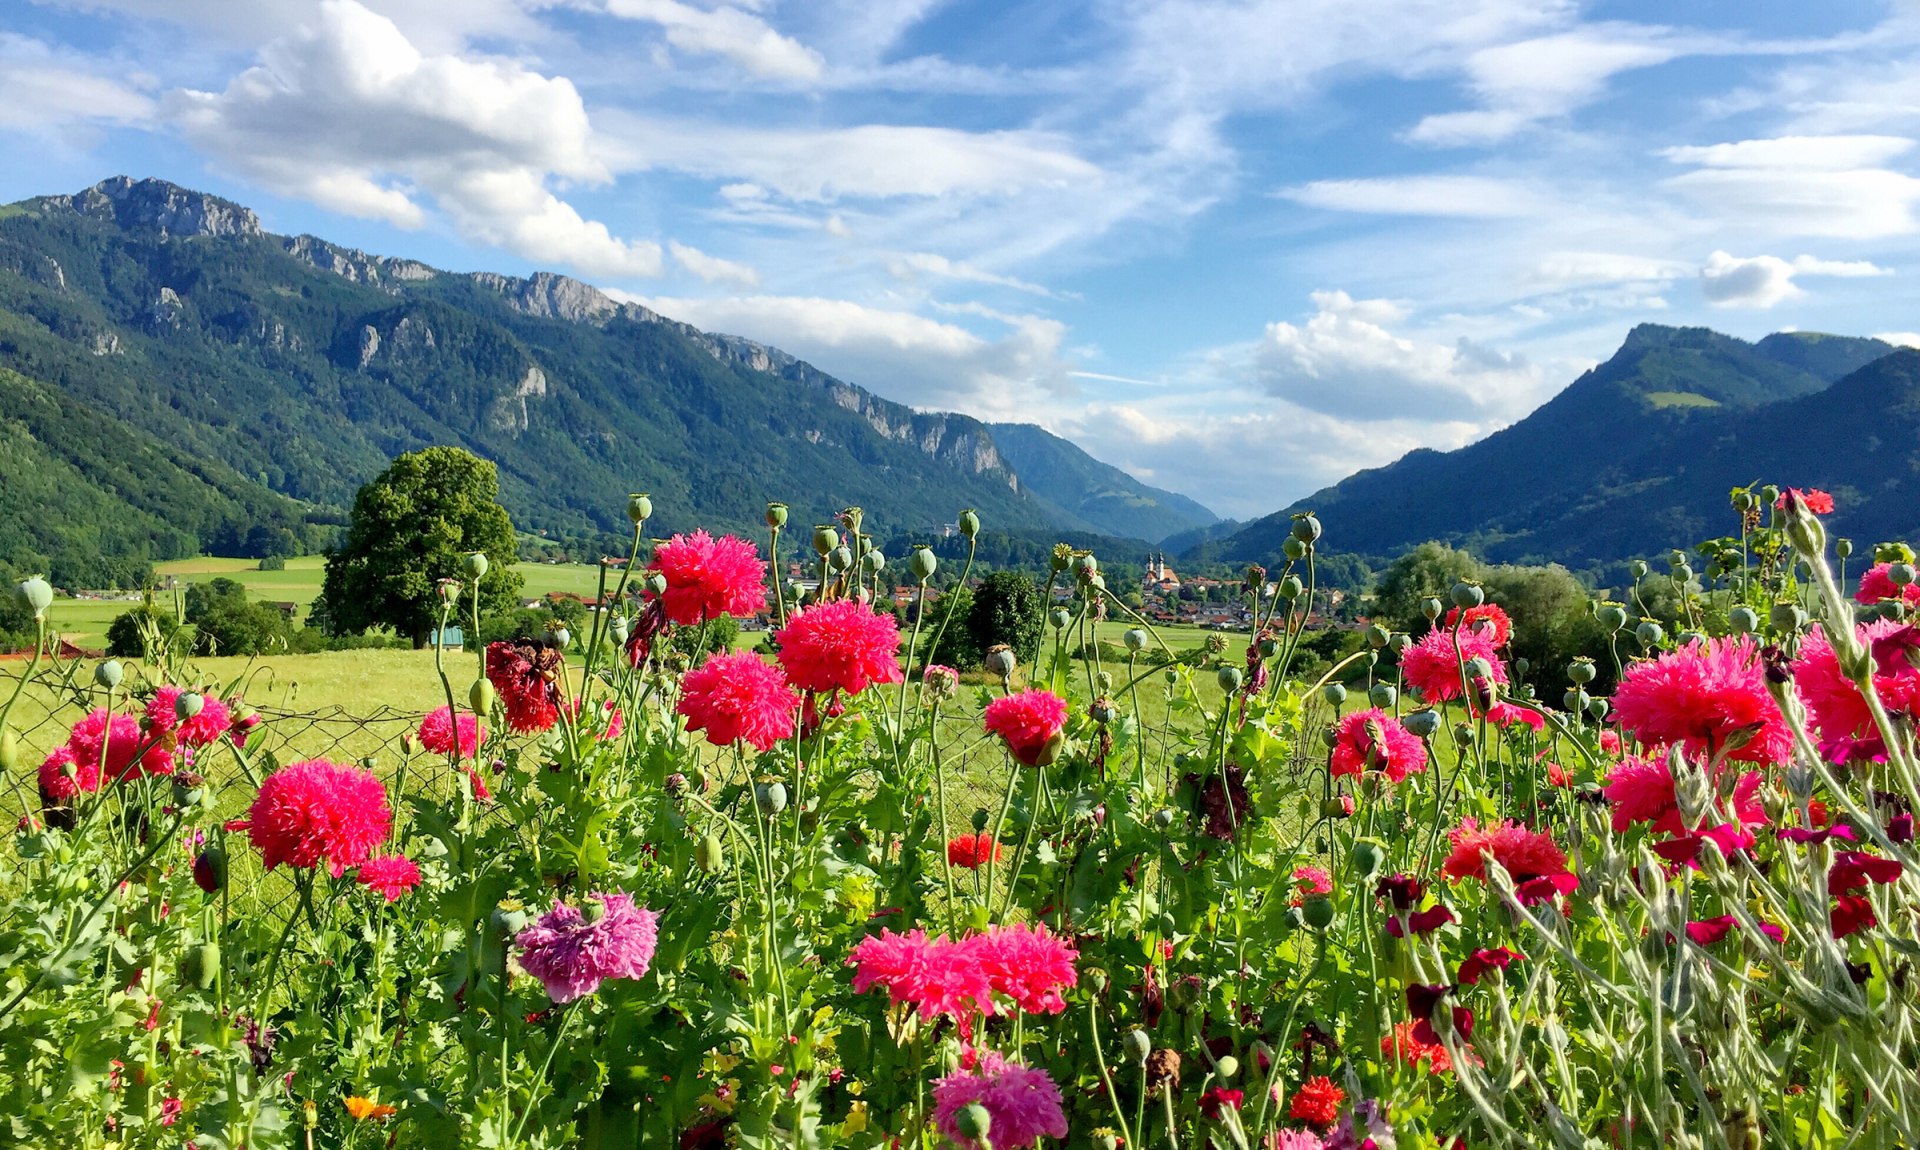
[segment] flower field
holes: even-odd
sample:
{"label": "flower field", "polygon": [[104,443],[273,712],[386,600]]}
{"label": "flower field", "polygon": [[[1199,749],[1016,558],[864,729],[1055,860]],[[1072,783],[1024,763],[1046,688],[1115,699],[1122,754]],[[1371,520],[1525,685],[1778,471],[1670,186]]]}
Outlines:
{"label": "flower field", "polygon": [[[1285,570],[1245,572],[1253,634],[1173,652],[1107,588],[1096,556],[1061,549],[1052,568],[1061,599],[1035,652],[989,651],[984,683],[914,657],[947,622],[936,609],[907,631],[871,608],[885,566],[852,510],[813,538],[820,585],[805,599],[768,579],[770,541],[693,533],[651,543],[636,512],[634,556],[589,635],[557,633],[435,655],[434,698],[407,716],[405,745],[377,765],[276,732],[255,680],[161,649],[138,669],[34,654],[0,698],[0,752],[20,821],[0,851],[0,1113],[11,1145],[90,1147],[1158,1147],[1896,1147],[1920,1144],[1914,818],[1920,806],[1920,590],[1910,550],[1883,544],[1863,575],[1843,577],[1822,492],[1736,491],[1737,541],[1697,580],[1677,552],[1678,621],[1646,618],[1639,570],[1629,603],[1594,601],[1605,657],[1550,670],[1576,686],[1550,700],[1509,645],[1514,620],[1475,583],[1433,588],[1416,634],[1372,627],[1363,650],[1311,682],[1298,674],[1322,525],[1296,518]],[[771,608],[779,623],[768,650],[706,651],[711,621]],[[440,621],[478,630],[479,555],[438,589]],[[44,582],[19,587],[46,632],[58,623]],[[17,733],[30,709],[60,736],[30,751]],[[907,567],[924,589],[938,565],[924,550]]]}

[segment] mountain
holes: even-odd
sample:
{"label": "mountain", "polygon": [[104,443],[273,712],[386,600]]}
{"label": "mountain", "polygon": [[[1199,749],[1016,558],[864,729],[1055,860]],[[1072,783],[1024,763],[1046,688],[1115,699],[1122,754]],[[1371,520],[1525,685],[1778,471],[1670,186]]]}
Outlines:
{"label": "mountain", "polygon": [[[1234,562],[1271,562],[1281,549],[1293,512],[1313,509],[1326,525],[1328,546],[1378,564],[1429,538],[1443,540],[1497,562],[1556,562],[1595,574],[1610,574],[1628,560],[1725,532],[1728,490],[1757,480],[1815,486],[1864,497],[1878,481],[1854,451],[1819,457],[1797,449],[1801,442],[1836,442],[1837,430],[1898,418],[1861,393],[1913,355],[1878,340],[1804,333],[1778,333],[1753,344],[1702,328],[1634,327],[1620,350],[1520,422],[1453,452],[1417,450],[1386,466],[1363,471],[1221,539],[1201,544],[1189,557]],[[1920,528],[1920,509],[1905,514],[1877,495],[1872,513],[1862,501],[1833,521],[1840,533],[1910,520],[1887,537]],[[1898,443],[1891,425],[1881,438]]]}
{"label": "mountain", "polygon": [[1001,453],[1027,484],[1028,490],[1090,524],[1093,529],[1108,535],[1157,543],[1172,535],[1209,527],[1220,518],[1193,499],[1146,485],[1119,469],[1096,459],[1074,444],[1033,424],[995,423],[988,426]]}
{"label": "mountain", "polygon": [[1097,530],[1078,510],[1084,491],[1037,495],[1002,453],[989,426],[966,416],[914,411],[748,340],[706,333],[562,276],[448,273],[414,261],[372,255],[309,236],[273,235],[242,205],[157,180],[114,178],[72,195],[51,195],[0,207],[0,471],[13,513],[0,529],[0,560],[83,585],[115,577],[102,555],[135,563],[207,550],[254,555],[305,550],[331,537],[356,489],[398,453],[433,444],[461,445],[498,463],[503,500],[521,529],[566,538],[624,537],[626,492],[651,490],[660,532],[702,525],[759,533],[766,500],[784,500],[801,526],[859,504],[876,527],[933,533],[969,505],[993,528],[1014,531]]}

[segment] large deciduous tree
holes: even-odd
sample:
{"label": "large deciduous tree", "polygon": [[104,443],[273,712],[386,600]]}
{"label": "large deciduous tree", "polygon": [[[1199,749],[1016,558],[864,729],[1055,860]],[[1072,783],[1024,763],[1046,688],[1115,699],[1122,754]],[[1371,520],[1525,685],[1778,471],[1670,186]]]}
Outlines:
{"label": "large deciduous tree", "polygon": [[[328,555],[323,595],[328,627],[336,634],[359,633],[376,626],[389,627],[421,648],[440,619],[436,580],[463,577],[463,563],[470,552],[486,553],[490,567],[480,583],[482,613],[503,613],[514,609],[522,578],[510,568],[517,558],[516,537],[507,511],[499,505],[496,466],[458,447],[433,447],[400,456],[356,495],[345,545]],[[464,597],[458,617],[465,617],[468,602]]]}

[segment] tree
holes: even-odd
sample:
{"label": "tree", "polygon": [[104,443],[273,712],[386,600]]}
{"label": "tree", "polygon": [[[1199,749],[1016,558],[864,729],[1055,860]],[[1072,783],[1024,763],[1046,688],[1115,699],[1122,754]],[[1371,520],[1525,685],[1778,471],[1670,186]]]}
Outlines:
{"label": "tree", "polygon": [[1439,542],[1425,542],[1405,553],[1393,562],[1382,577],[1374,593],[1374,617],[1392,628],[1416,634],[1423,634],[1428,628],[1420,605],[1425,598],[1436,598],[1451,607],[1450,590],[1459,581],[1481,578],[1484,568],[1473,555]]}
{"label": "tree", "polygon": [[1015,571],[999,571],[988,575],[974,594],[967,620],[967,631],[982,655],[995,645],[1010,646],[1021,661],[1030,665],[1036,657],[1044,626],[1045,607],[1040,590],[1029,575]]}
{"label": "tree", "polygon": [[195,629],[194,648],[197,653],[207,655],[250,655],[285,646],[292,635],[291,621],[279,607],[251,600],[244,585],[229,578],[216,578],[208,582],[189,585],[185,598],[185,618]]}
{"label": "tree", "polygon": [[1542,567],[1508,565],[1491,568],[1484,574],[1488,599],[1505,609],[1514,623],[1509,653],[1515,658],[1526,658],[1533,668],[1530,677],[1546,691],[1546,700],[1557,705],[1559,696],[1570,683],[1565,673],[1567,664],[1578,655],[1593,657],[1602,669],[1603,680],[1611,678],[1610,660],[1606,658],[1606,634],[1591,612],[1591,591],[1565,568],[1556,564]]}
{"label": "tree", "polygon": [[958,669],[977,666],[983,658],[984,650],[976,645],[969,624],[974,599],[971,587],[956,584],[943,592],[938,599],[927,606],[925,618],[922,622],[922,642],[928,644],[926,652],[917,661],[922,664],[940,664]]}
{"label": "tree", "polygon": [[422,648],[440,616],[436,580],[462,577],[467,554],[478,551],[487,555],[490,567],[480,582],[482,615],[514,610],[522,578],[511,569],[517,558],[515,533],[507,513],[499,504],[496,466],[460,448],[434,447],[402,455],[356,495],[344,546],[328,555],[323,592],[329,625],[337,633],[356,633],[385,625]]}
{"label": "tree", "polygon": [[160,646],[168,642],[179,629],[179,624],[173,614],[150,599],[115,618],[107,631],[108,653],[117,658],[151,659],[157,654]]}

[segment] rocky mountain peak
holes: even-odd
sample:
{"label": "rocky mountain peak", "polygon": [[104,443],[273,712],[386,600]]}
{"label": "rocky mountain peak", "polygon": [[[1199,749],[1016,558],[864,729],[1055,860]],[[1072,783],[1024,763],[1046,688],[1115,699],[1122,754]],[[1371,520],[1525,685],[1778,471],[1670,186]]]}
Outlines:
{"label": "rocky mountain peak", "polygon": [[570,277],[548,272],[537,272],[525,278],[480,271],[470,276],[478,285],[500,293],[515,310],[535,317],[560,319],[575,322],[597,322],[610,317],[619,310],[619,305],[598,289]]}
{"label": "rocky mountain peak", "polygon": [[38,206],[47,211],[67,210],[83,215],[112,219],[119,227],[150,229],[175,237],[208,236],[252,237],[264,234],[257,215],[246,207],[212,195],[184,188],[163,180],[114,176],[76,194],[43,197]]}

